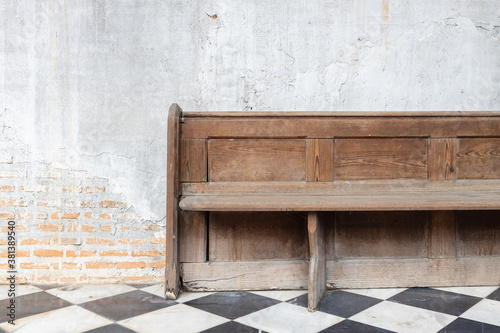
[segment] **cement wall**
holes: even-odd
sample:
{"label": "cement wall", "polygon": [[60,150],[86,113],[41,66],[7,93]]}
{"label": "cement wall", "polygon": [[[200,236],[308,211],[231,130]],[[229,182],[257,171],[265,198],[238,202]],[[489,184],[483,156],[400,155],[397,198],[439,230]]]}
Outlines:
{"label": "cement wall", "polygon": [[[495,0],[396,1],[392,0],[285,1],[265,0],[254,1],[214,0],[203,1],[87,0],[0,0],[0,90],[1,94],[0,127],[0,212],[4,219],[14,218],[29,230],[20,240],[34,239],[37,245],[23,245],[26,282],[46,277],[63,278],[73,281],[146,276],[162,280],[161,262],[164,249],[166,155],[166,111],[173,101],[188,110],[500,110],[500,8]],[[104,230],[127,230],[125,226],[138,228],[132,242],[146,239],[148,243],[135,247],[128,243],[122,247],[86,240],[96,238],[117,243],[126,235]],[[117,266],[119,261],[137,263],[126,273]],[[100,194],[85,192],[88,186],[106,187]],[[72,251],[91,251],[91,257],[72,257]],[[88,268],[106,262],[99,274],[90,274]],[[113,207],[101,206],[106,201],[124,203]],[[44,257],[39,250],[60,251]],[[72,192],[63,192],[64,186],[77,188]],[[124,214],[131,214],[133,222],[123,218]],[[102,213],[113,217],[108,220],[100,218]],[[65,244],[61,238],[77,239]],[[37,206],[38,201],[50,203],[46,206]],[[62,233],[80,232],[80,236]],[[94,237],[87,237],[85,232],[92,232]]]}

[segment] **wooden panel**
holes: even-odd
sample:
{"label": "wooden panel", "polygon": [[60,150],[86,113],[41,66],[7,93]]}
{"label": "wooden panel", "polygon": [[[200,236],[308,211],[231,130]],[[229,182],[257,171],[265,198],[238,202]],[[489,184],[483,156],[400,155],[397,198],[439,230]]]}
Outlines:
{"label": "wooden panel", "polygon": [[181,165],[180,174],[181,182],[205,182],[207,179],[207,146],[206,140],[192,139],[181,139],[180,156]]}
{"label": "wooden panel", "polygon": [[194,211],[361,211],[372,210],[376,211],[407,210],[489,210],[500,208],[500,191],[494,192],[480,192],[476,191],[466,192],[447,192],[445,187],[441,192],[414,192],[375,193],[335,195],[293,195],[289,194],[275,195],[268,194],[264,195],[215,195],[189,196],[182,198],[179,204],[180,209]]}
{"label": "wooden panel", "polygon": [[332,214],[324,212],[308,212],[308,225],[309,247],[310,251],[309,268],[308,297],[308,311],[316,311],[317,308],[326,290],[326,254],[325,250],[326,246],[326,228],[327,224],[333,224],[331,218]]}
{"label": "wooden panel", "polygon": [[452,180],[456,179],[456,154],[457,139],[429,139],[428,158],[428,176],[430,180]]}
{"label": "wooden panel", "polygon": [[220,290],[252,290],[275,289],[306,289],[308,285],[308,262],[304,260],[291,260],[287,261],[269,261],[247,262],[225,262],[203,263],[188,263],[182,264],[183,272],[183,281],[185,289],[189,291]]}
{"label": "wooden panel", "polygon": [[[329,287],[340,288],[374,288],[397,287],[434,286],[488,286],[500,284],[500,257],[489,257],[487,258],[440,259],[433,260],[426,259],[403,259],[327,261],[327,282]],[[231,262],[217,263],[188,263],[182,264],[184,287],[190,291],[219,290],[251,290],[274,289],[305,289],[308,284],[308,262],[301,260],[292,260],[288,261]]]}
{"label": "wooden panel", "polygon": [[429,192],[449,193],[478,192],[492,192],[499,191],[500,187],[500,180],[458,180],[454,182],[445,181],[409,180],[394,180],[389,182],[381,180],[377,181],[339,181],[334,183],[314,182],[281,182],[277,183],[271,182],[243,182],[231,183],[227,182],[217,183],[184,183],[182,186],[182,193],[187,196],[190,195],[231,195],[235,193],[242,194],[270,194],[277,195],[281,194],[310,195],[351,195],[356,194],[371,193],[375,194],[400,193],[404,194],[410,192],[414,193]]}
{"label": "wooden panel", "polygon": [[179,248],[180,262],[205,262],[207,259],[207,226],[206,217],[207,213],[203,212],[193,212],[181,211],[179,224],[180,250]]}
{"label": "wooden panel", "polygon": [[500,256],[500,211],[457,211],[457,255],[462,257],[479,256]]}
{"label": "wooden panel", "polygon": [[165,276],[166,280],[165,295],[165,299],[176,299],[180,289],[180,270],[178,253],[179,249],[178,238],[178,213],[179,209],[178,205],[180,192],[179,169],[180,128],[180,115],[182,111],[177,104],[173,104],[170,108],[168,114],[167,137],[167,168],[166,211],[166,261]]}
{"label": "wooden panel", "polygon": [[307,181],[314,181],[329,182],[333,181],[333,163],[334,141],[331,139],[307,139]]}
{"label": "wooden panel", "polygon": [[485,138],[477,139],[463,138],[459,140],[458,163],[458,179],[491,179],[500,178],[500,138]]}
{"label": "wooden panel", "polygon": [[276,117],[264,118],[252,117],[212,118],[189,118],[184,120],[182,129],[184,138],[208,138],[212,137],[225,138],[245,138],[252,137],[259,138],[279,137],[283,138],[298,137],[318,138],[351,137],[422,137],[453,138],[457,137],[500,136],[500,117],[402,117],[319,117],[285,118],[278,115]]}
{"label": "wooden panel", "polygon": [[327,261],[327,282],[329,287],[340,288],[368,288],[434,286],[488,286],[500,284],[500,257],[489,257],[487,258],[439,259],[432,260],[426,259],[361,260]]}
{"label": "wooden panel", "polygon": [[440,258],[456,258],[456,230],[455,211],[434,211],[430,212],[429,257],[433,259]]}
{"label": "wooden panel", "polygon": [[245,261],[269,259],[306,259],[306,248],[307,244],[305,235],[306,227],[305,215],[301,213],[237,212],[211,212],[209,218],[209,261]]}
{"label": "wooden panel", "polygon": [[335,141],[335,155],[334,159],[335,179],[340,180],[397,179],[427,179],[427,148],[425,139],[340,139]]}
{"label": "wooden panel", "polygon": [[305,140],[297,139],[285,139],[279,140],[263,139],[259,140],[247,139],[229,140],[211,139],[208,145],[209,167],[209,177],[211,182],[232,181],[300,181],[305,180]]}
{"label": "wooden panel", "polygon": [[412,258],[427,257],[427,212],[338,212],[336,218],[336,226],[335,251],[338,258]]}

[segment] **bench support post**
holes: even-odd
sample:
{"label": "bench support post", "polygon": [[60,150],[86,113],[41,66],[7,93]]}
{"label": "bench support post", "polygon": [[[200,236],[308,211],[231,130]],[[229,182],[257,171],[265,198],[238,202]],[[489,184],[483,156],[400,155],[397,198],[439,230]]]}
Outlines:
{"label": "bench support post", "polygon": [[166,262],[165,277],[166,281],[165,290],[165,299],[176,299],[180,291],[180,273],[179,254],[178,231],[179,216],[178,212],[179,208],[180,184],[179,171],[180,126],[180,121],[181,109],[177,104],[173,104],[170,108],[168,113],[167,144],[167,191],[166,222]]}
{"label": "bench support post", "polygon": [[326,213],[312,212],[308,212],[308,231],[310,252],[309,271],[308,294],[308,311],[316,311],[317,308],[326,290],[326,253],[325,249],[326,235]]}

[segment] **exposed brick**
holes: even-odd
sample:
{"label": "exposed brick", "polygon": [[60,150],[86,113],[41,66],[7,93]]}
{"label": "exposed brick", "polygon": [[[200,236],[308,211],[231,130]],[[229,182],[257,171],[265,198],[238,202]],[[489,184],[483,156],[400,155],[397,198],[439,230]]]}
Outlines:
{"label": "exposed brick", "polygon": [[0,213],[0,220],[9,220],[14,219],[15,215],[11,213]]}
{"label": "exposed brick", "polygon": [[118,240],[118,243],[123,245],[127,244],[136,245],[143,245],[147,244],[147,240],[137,239],[122,239]]}
{"label": "exposed brick", "polygon": [[87,238],[86,241],[87,244],[93,244],[110,245],[115,245],[115,243],[113,240],[109,240],[98,238]]}
{"label": "exposed brick", "polygon": [[20,268],[23,269],[49,269],[49,265],[45,264],[33,263],[20,263]]}
{"label": "exposed brick", "polygon": [[118,262],[117,265],[117,269],[127,269],[140,268],[144,268],[146,267],[146,263],[142,261],[143,262]]}
{"label": "exposed brick", "polygon": [[109,250],[111,251],[104,251],[99,253],[100,256],[127,256],[127,251],[113,251]]}
{"label": "exposed brick", "polygon": [[100,219],[112,219],[112,215],[110,214],[104,213],[100,213],[99,216]]}
{"label": "exposed brick", "polygon": [[149,267],[156,268],[160,268],[165,267],[165,261],[157,261],[155,262],[149,263]]}
{"label": "exposed brick", "polygon": [[93,214],[89,212],[86,212],[84,215],[85,218],[87,219],[91,219],[93,218]]}
{"label": "exposed brick", "polygon": [[27,204],[26,202],[20,201],[16,199],[8,199],[4,200],[0,200],[0,206],[26,206]]}
{"label": "exposed brick", "polygon": [[88,269],[94,269],[111,268],[115,268],[115,263],[109,262],[97,262],[95,263],[86,263],[85,266]]}
{"label": "exposed brick", "polygon": [[112,230],[112,226],[108,225],[105,225],[101,226],[100,230],[104,232],[110,232]]}
{"label": "exposed brick", "polygon": [[151,224],[144,227],[145,232],[146,231],[161,231],[163,230],[160,226],[153,224]]}
{"label": "exposed brick", "polygon": [[34,185],[30,186],[19,186],[19,191],[32,192],[47,192],[48,188],[46,186],[38,185]]}
{"label": "exposed brick", "polygon": [[106,201],[103,201],[99,202],[99,206],[103,208],[121,208],[126,209],[127,207],[127,203],[116,201],[104,200]]}
{"label": "exposed brick", "polygon": [[30,238],[22,240],[21,241],[21,245],[46,245],[50,244],[50,240],[48,239],[39,239]]}
{"label": "exposed brick", "polygon": [[[16,253],[16,257],[28,257],[30,256],[30,252],[28,251],[17,250],[15,253]],[[0,253],[0,257],[6,258],[7,256],[8,258],[8,251],[3,251],[1,252]]]}
{"label": "exposed brick", "polygon": [[55,242],[56,244],[63,245],[77,245],[82,243],[80,242],[79,242],[77,238],[61,238]]}
{"label": "exposed brick", "polygon": [[149,250],[151,251],[132,251],[132,256],[151,256],[149,257],[156,256],[160,256],[160,252],[158,251],[153,251]]}
{"label": "exposed brick", "polygon": [[106,191],[106,187],[104,186],[86,186],[84,189],[85,192],[90,194],[93,193],[104,193]]}
{"label": "exposed brick", "polygon": [[42,231],[53,232],[62,231],[64,230],[64,226],[63,225],[47,224],[38,224],[37,226],[36,224],[36,229]]}
{"label": "exposed brick", "polygon": [[40,257],[62,257],[63,255],[63,251],[55,250],[34,250],[34,255]]}
{"label": "exposed brick", "polygon": [[62,262],[64,263],[55,263],[51,266],[55,269],[81,269],[82,267],[82,265],[78,263]]}
{"label": "exposed brick", "polygon": [[135,214],[127,213],[123,213],[120,217],[120,219],[125,220],[134,220],[139,219],[139,216]]}
{"label": "exposed brick", "polygon": [[0,178],[25,178],[26,176],[26,172],[24,171],[0,171]]}
{"label": "exposed brick", "polygon": [[62,277],[58,279],[59,283],[64,284],[73,284],[78,282],[79,281],[75,278],[71,277]]}
{"label": "exposed brick", "polygon": [[34,216],[32,212],[24,212],[26,213],[21,213],[17,215],[18,219],[33,219]]}
{"label": "exposed brick", "polygon": [[91,251],[84,250],[80,250],[77,254],[77,251],[72,250],[68,250],[67,252],[66,250],[66,257],[90,257],[95,256],[95,252]]}
{"label": "exposed brick", "polygon": [[154,238],[150,238],[150,243],[153,244],[166,244],[166,238],[164,237],[160,237],[156,238],[156,237]]}
{"label": "exposed brick", "polygon": [[77,201],[71,200],[65,202],[65,205],[69,207],[76,207],[87,208],[91,208],[95,207],[95,204],[93,202],[83,201]]}
{"label": "exposed brick", "polygon": [[0,187],[0,192],[10,192],[14,191],[14,186],[10,185],[3,185],[1,186]]}
{"label": "exposed brick", "polygon": [[[18,232],[29,232],[31,230],[29,226],[23,225],[16,225],[15,227],[15,231]],[[3,232],[7,232],[9,231],[9,227],[8,225],[4,225],[1,227],[1,231]]]}
{"label": "exposed brick", "polygon": [[82,225],[81,227],[81,231],[84,232],[93,232],[97,229],[96,228],[95,226],[86,225]]}
{"label": "exposed brick", "polygon": [[81,187],[79,186],[69,186],[71,187],[67,187],[61,188],[61,192],[64,193],[81,193],[82,191]]}
{"label": "exposed brick", "polygon": [[67,212],[59,213],[55,212],[57,213],[52,213],[51,216],[52,219],[76,219],[79,217],[80,213],[71,213]]}

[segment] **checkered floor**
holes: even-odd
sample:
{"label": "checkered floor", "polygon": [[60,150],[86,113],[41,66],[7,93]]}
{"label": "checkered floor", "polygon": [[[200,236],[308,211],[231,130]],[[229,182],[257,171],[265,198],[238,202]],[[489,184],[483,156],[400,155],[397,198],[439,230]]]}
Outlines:
{"label": "checkered floor", "polygon": [[184,293],[176,302],[162,299],[163,285],[114,285],[56,286],[17,286],[15,327],[7,322],[6,309],[9,303],[7,296],[7,286],[0,286],[0,307],[5,313],[0,318],[0,332],[65,332],[117,332],[232,332],[425,332],[500,332],[500,287],[477,287],[344,290],[328,291],[317,312],[311,313],[306,309],[307,298],[306,291],[281,291]]}

